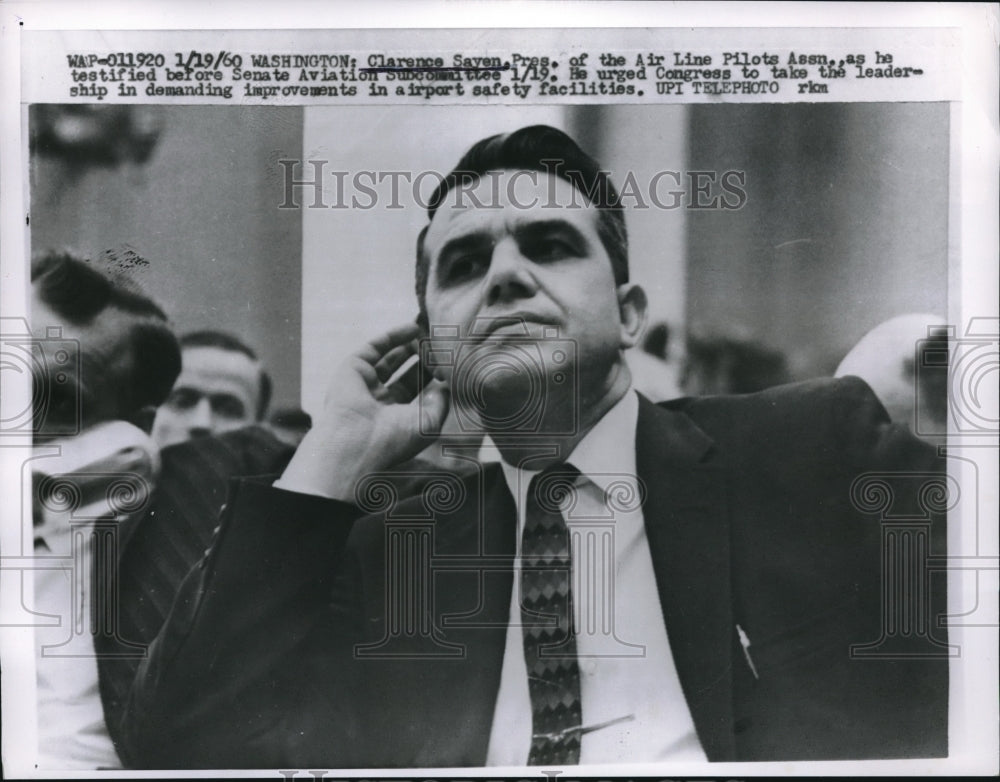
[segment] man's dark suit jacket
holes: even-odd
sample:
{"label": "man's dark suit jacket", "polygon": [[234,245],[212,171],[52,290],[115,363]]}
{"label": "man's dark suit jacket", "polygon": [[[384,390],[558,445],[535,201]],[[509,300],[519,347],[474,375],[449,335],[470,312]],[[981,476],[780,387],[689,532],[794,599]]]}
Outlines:
{"label": "man's dark suit jacket", "polygon": [[95,634],[102,700],[107,727],[119,753],[123,752],[118,728],[132,681],[147,649],[161,629],[185,576],[204,554],[212,539],[220,508],[225,500],[229,481],[235,476],[264,475],[282,471],[295,449],[278,441],[270,432],[259,426],[251,426],[216,437],[198,438],[163,449],[157,482],[145,515],[132,516],[119,531],[119,563],[106,590],[116,609],[114,631]]}
{"label": "man's dark suit jacket", "polygon": [[[501,471],[495,464],[464,480],[457,500],[429,489],[383,513],[365,514],[354,505],[245,482],[232,495],[210,554],[193,570],[135,682],[122,727],[127,763],[150,767],[443,767],[484,765],[500,676],[511,591],[517,515]],[[747,396],[689,399],[656,406],[641,398],[637,434],[637,473],[648,491],[643,510],[661,605],[675,664],[702,746],[712,761],[917,757],[944,756],[947,751],[947,660],[942,656],[906,656],[939,647],[910,628],[889,657],[853,659],[849,649],[883,639],[883,521],[868,497],[852,496],[852,483],[866,473],[926,478],[941,469],[932,450],[892,424],[866,384],[850,379],[801,383]],[[420,541],[429,541],[429,560],[413,571],[393,564],[398,541],[409,539],[419,561]],[[915,504],[898,492],[888,516],[916,519]],[[943,587],[933,582],[929,624],[943,608]],[[943,540],[943,518],[927,513],[936,546]],[[752,671],[739,638],[737,624],[751,640]]]}

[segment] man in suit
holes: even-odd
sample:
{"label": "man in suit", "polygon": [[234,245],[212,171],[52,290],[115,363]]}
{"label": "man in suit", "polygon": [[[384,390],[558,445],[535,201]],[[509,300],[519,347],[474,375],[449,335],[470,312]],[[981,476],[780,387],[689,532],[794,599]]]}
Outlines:
{"label": "man in suit", "polygon": [[276,438],[262,422],[272,396],[272,381],[253,349],[231,333],[215,330],[200,330],[184,334],[179,339],[181,368],[168,396],[155,408],[150,435],[160,450],[162,468],[146,512],[129,523],[112,584],[117,599],[116,633],[99,637],[101,697],[113,741],[119,743],[117,731],[125,698],[145,650],[160,630],[184,577],[209,545],[230,477],[281,472],[293,450]]}
{"label": "man in suit", "polygon": [[59,622],[38,625],[35,630],[39,767],[85,769],[121,768],[109,731],[99,692],[97,653],[113,628],[106,618],[110,603],[104,574],[135,519],[144,510],[159,467],[159,452],[143,427],[149,412],[166,397],[181,367],[178,343],[164,311],[129,278],[106,275],[75,253],[48,251],[34,256],[31,265],[31,338],[21,342],[32,349],[36,405],[32,433],[35,447],[30,461],[33,494],[34,590],[29,607],[41,616],[57,617]]}
{"label": "man in suit", "polygon": [[[939,479],[934,454],[889,422],[873,394],[857,379],[812,382],[742,397],[689,399],[657,406],[634,393],[623,353],[638,341],[645,323],[646,294],[629,280],[624,214],[608,175],[564,133],[541,125],[482,140],[471,148],[434,194],[417,250],[419,325],[391,330],[346,361],[314,426],[274,485],[246,482],[234,489],[212,549],[190,575],[134,686],[122,726],[129,763],[147,766],[440,767],[645,761],[824,759],[946,755],[947,663],[939,639],[911,632],[890,654],[855,654],[884,640],[880,517],[858,495],[857,479],[873,473],[929,482]],[[380,476],[417,453],[441,428],[450,409],[464,427],[489,435],[485,452],[450,452],[476,466],[471,475],[431,477],[418,495],[397,503]],[[392,380],[416,352],[434,375],[412,399]],[[942,608],[938,589],[920,619],[928,623]],[[892,512],[913,511],[906,492],[899,490]],[[927,528],[943,529],[939,513]]]}
{"label": "man in suit", "polygon": [[151,496],[142,513],[129,520],[121,530],[118,562],[108,589],[114,596],[115,618],[114,632],[95,636],[94,645],[98,655],[100,693],[110,737],[120,752],[120,727],[122,712],[131,684],[148,647],[162,627],[183,579],[211,543],[219,509],[225,501],[228,482],[233,476],[265,475],[280,472],[288,462],[292,449],[275,438],[265,427],[249,426],[212,437],[197,437],[168,447],[159,452],[159,469]]}

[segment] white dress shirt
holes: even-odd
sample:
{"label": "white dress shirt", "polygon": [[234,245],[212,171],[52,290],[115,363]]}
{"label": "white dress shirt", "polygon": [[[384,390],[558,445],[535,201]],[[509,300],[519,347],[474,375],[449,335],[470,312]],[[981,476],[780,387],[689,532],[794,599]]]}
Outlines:
{"label": "white dress shirt", "polygon": [[[563,513],[573,541],[572,583],[584,729],[610,723],[581,735],[580,764],[668,761],[706,761],[677,674],[662,613],[645,526],[636,471],[635,441],[638,415],[638,397],[631,389],[590,431],[566,460],[581,472],[575,486],[575,501],[564,502]],[[487,766],[522,766],[527,762],[532,732],[532,712],[524,657],[521,621],[519,559],[528,484],[537,472],[500,462],[518,510],[517,554],[504,660],[487,756]],[[488,439],[481,456],[486,460],[499,458],[496,449]]]}
{"label": "white dress shirt", "polygon": [[[95,426],[75,438],[58,441],[59,454],[33,459],[35,491],[46,495],[43,501],[34,497],[36,522],[34,532],[36,565],[34,581],[34,610],[45,622],[35,629],[38,706],[38,766],[45,769],[118,769],[122,768],[105,724],[91,620],[94,559],[93,522],[98,519],[123,521],[129,514],[143,512],[158,462],[158,450],[143,431],[121,420]],[[39,453],[55,451],[50,445],[40,446]]]}

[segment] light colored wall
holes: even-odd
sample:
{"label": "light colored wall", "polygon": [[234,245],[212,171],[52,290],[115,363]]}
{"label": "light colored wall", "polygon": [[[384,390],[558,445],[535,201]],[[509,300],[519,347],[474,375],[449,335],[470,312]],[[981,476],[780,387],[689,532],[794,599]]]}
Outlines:
{"label": "light colored wall", "polygon": [[661,319],[679,327],[685,318],[685,255],[687,210],[683,208],[663,209],[649,196],[649,188],[655,186],[660,204],[670,206],[674,199],[667,193],[677,189],[676,180],[669,176],[655,178],[659,172],[667,171],[682,174],[686,167],[688,119],[688,107],[681,105],[621,105],[578,107],[573,114],[581,143],[588,144],[597,158],[612,174],[612,178],[619,190],[623,189],[630,173],[639,187],[639,197],[625,198],[631,278],[645,287],[650,300],[650,324]]}
{"label": "light colored wall", "polygon": [[755,339],[785,352],[797,377],[830,374],[854,343],[876,324],[902,313],[927,312],[948,316],[948,227],[949,107],[945,104],[854,104],[699,106],[691,108],[691,167],[744,169],[747,173],[747,203],[743,210],[691,212],[688,221],[688,320],[691,325]]}

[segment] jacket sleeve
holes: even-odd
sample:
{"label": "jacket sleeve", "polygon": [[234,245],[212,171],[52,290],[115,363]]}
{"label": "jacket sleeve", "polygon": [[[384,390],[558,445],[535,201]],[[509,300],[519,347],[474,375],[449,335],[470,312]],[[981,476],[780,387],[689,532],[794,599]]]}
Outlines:
{"label": "jacket sleeve", "polygon": [[738,755],[752,760],[915,758],[947,755],[948,659],[947,634],[939,622],[945,611],[944,573],[936,571],[944,554],[946,507],[940,492],[948,479],[938,452],[892,421],[871,389],[858,378],[807,381],[721,404],[711,426],[739,458],[732,461],[732,549],[734,553],[734,607],[736,619],[754,644],[747,650],[736,638],[735,661],[751,655],[755,668],[737,664],[734,673]]}
{"label": "jacket sleeve", "polygon": [[323,737],[324,761],[347,765],[352,729],[350,711],[334,707],[342,700],[336,672],[347,671],[353,631],[349,596],[350,579],[339,579],[348,533],[361,511],[349,504],[245,481],[235,484],[212,545],[182,584],[168,619],[138,671],[121,724],[124,762],[135,768],[262,768],[319,761],[308,742],[318,734]]}
{"label": "jacket sleeve", "polygon": [[948,476],[946,461],[937,449],[889,419],[877,397],[864,382],[851,376],[840,381],[840,419],[850,472],[849,503],[866,528],[864,551],[857,554],[867,562],[868,588],[863,591],[868,616],[874,617],[866,636],[858,637],[850,649],[852,666],[863,670],[870,682],[869,697],[879,704],[882,722],[894,726],[879,751],[886,757],[946,757],[948,740],[949,659],[958,650],[948,645],[945,555],[948,511],[957,499],[957,487]]}
{"label": "jacket sleeve", "polygon": [[147,510],[117,526],[119,561],[107,584],[117,608],[117,624],[115,633],[97,633],[93,639],[99,658],[100,686],[106,724],[120,754],[121,740],[117,730],[141,658],[135,656],[137,647],[147,648],[162,627],[184,579],[211,543],[231,479],[240,476],[279,475],[295,450],[277,440],[268,430],[254,425],[212,437],[197,438],[165,448],[161,453],[161,466]]}

